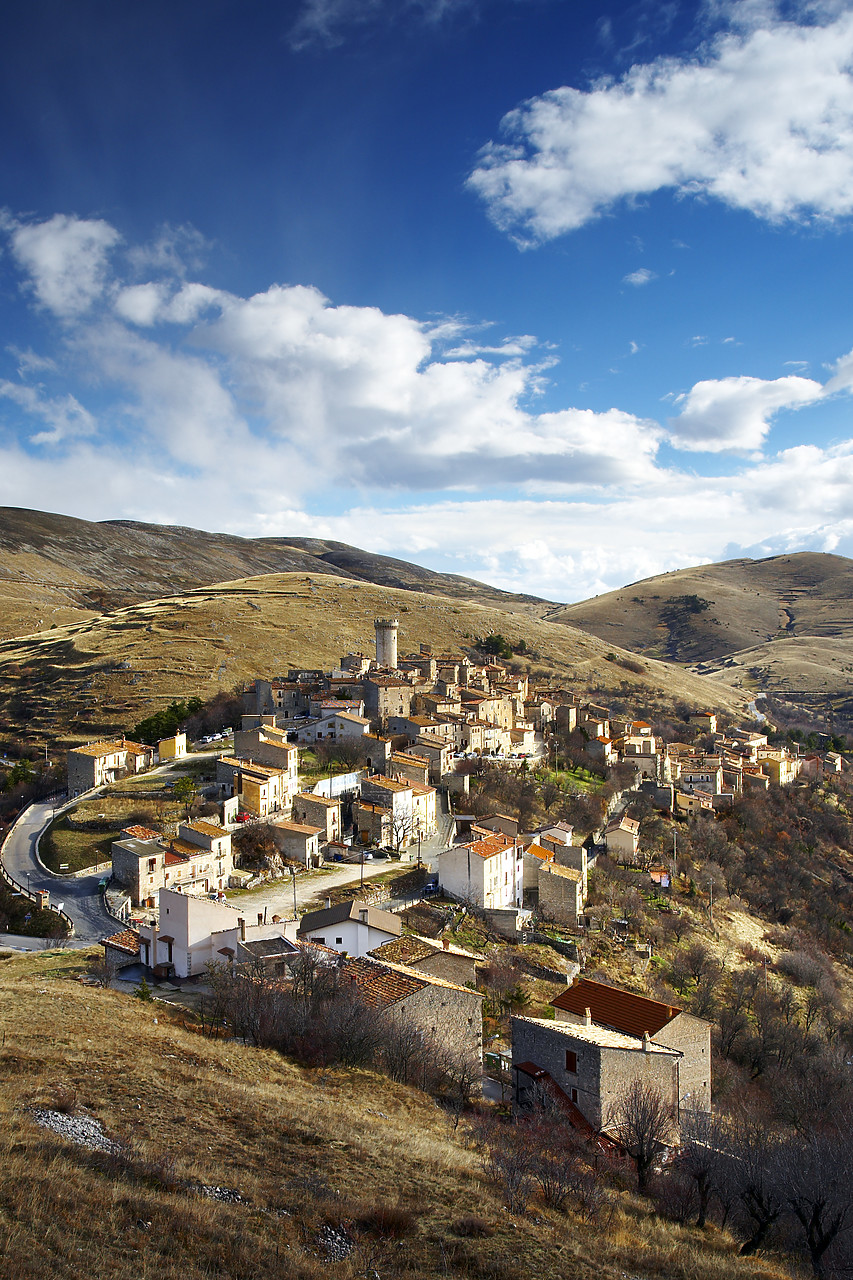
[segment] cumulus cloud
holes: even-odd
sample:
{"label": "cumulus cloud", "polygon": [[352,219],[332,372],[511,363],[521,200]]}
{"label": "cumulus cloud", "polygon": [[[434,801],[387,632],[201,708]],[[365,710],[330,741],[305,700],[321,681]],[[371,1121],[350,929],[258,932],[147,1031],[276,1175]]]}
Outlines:
{"label": "cumulus cloud", "polygon": [[[69,321],[65,346],[76,362],[117,395],[111,429],[164,449],[179,465],[205,467],[216,450],[229,457],[240,448],[266,453],[267,465],[289,482],[315,488],[335,485],[420,490],[548,483],[576,489],[643,483],[653,471],[662,435],[660,426],[615,408],[600,413],[581,408],[540,414],[531,410],[553,356],[536,352],[536,341],[529,334],[487,347],[476,342],[458,319],[435,324],[365,306],[336,306],[317,289],[302,285],[276,285],[247,299],[176,277],[129,283],[108,272],[103,254],[90,274],[89,316],[54,308]],[[119,235],[106,225],[61,220],[66,243],[113,245]],[[45,288],[44,260],[20,253],[18,227],[11,232],[18,260],[36,288]],[[56,238],[57,219],[27,227],[30,245]]]}
{"label": "cumulus cloud", "polygon": [[716,380],[699,381],[689,392],[675,398],[675,404],[682,406],[678,417],[670,419],[671,444],[682,450],[711,452],[756,450],[760,447],[771,426],[771,418],[780,410],[812,403],[824,395],[824,387],[818,382],[794,375],[769,381],[743,375]]}
{"label": "cumulus cloud", "polygon": [[[736,474],[704,478],[661,464],[660,447],[667,438],[680,449],[753,452],[764,441],[774,414],[853,387],[853,354],[838,361],[826,386],[796,375],[771,381],[746,377],[700,382],[679,399],[670,429],[622,409],[542,408],[540,395],[553,355],[528,336],[485,344],[458,319],[430,323],[364,306],[339,306],[309,285],[275,285],[247,299],[168,272],[144,281],[119,274],[127,255],[110,252],[119,235],[110,227],[98,232],[97,267],[74,278],[93,281],[84,311],[61,302],[52,308],[64,336],[49,353],[10,351],[18,379],[0,382],[0,503],[57,509],[93,519],[116,516],[257,534],[305,532],[407,556],[505,586],[558,599],[576,599],[639,577],[723,554],[731,541],[744,548],[787,537],[853,550],[853,441],[825,451],[811,445],[739,465]],[[46,284],[44,254],[17,256],[30,296],[63,298],[64,262]],[[69,244],[89,244],[89,231],[63,222]],[[311,514],[334,489],[339,515]],[[375,496],[392,491],[408,494],[405,505]],[[14,246],[17,222],[6,229]]]}
{"label": "cumulus cloud", "polygon": [[61,318],[71,318],[86,312],[103,292],[109,253],[120,240],[119,233],[104,220],[87,220],[58,213],[45,222],[33,223],[11,222],[10,241],[12,254],[19,266],[28,274],[31,286],[40,303]]}
{"label": "cumulus cloud", "polygon": [[468,185],[483,198],[493,221],[525,244],[537,243],[576,229],[603,214],[616,203],[667,188],[682,196],[708,196],[772,222],[813,217],[837,219],[853,212],[853,12],[834,13],[821,24],[801,25],[781,20],[773,7],[732,5],[727,10],[744,20],[734,29],[719,34],[691,57],[659,59],[632,67],[620,81],[599,81],[587,90],[564,86],[525,102],[502,120],[505,142],[486,144]]}

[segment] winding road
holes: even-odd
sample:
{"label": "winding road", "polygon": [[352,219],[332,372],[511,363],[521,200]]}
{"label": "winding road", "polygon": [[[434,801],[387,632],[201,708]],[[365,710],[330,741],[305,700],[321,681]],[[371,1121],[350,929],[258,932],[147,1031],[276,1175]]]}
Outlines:
{"label": "winding road", "polygon": [[51,906],[61,906],[73,921],[75,932],[68,945],[87,946],[118,930],[121,926],[105,909],[99,885],[102,872],[79,877],[65,877],[52,874],[43,867],[36,854],[36,845],[40,833],[52,819],[57,809],[49,802],[32,805],[20,819],[9,835],[3,850],[3,861],[9,874],[21,885],[32,890],[49,890]]}

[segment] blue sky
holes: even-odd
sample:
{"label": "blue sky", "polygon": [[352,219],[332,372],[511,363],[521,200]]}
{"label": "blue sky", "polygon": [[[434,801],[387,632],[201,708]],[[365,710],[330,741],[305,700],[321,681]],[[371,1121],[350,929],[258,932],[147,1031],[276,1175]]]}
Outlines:
{"label": "blue sky", "polygon": [[5,7],[0,30],[0,501],[96,519],[131,518],[257,535],[329,537],[555,599],[575,600],[650,574],[706,560],[807,549],[853,554],[853,316],[851,310],[853,179],[853,6],[839,3],[575,3],[568,0],[298,0],[280,4],[209,0],[118,5],[103,0],[20,0]]}

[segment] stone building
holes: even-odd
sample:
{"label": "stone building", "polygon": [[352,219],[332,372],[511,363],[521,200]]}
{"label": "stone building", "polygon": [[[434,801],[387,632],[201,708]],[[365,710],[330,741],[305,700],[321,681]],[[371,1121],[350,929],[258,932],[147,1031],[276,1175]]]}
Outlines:
{"label": "stone building", "polygon": [[581,871],[572,867],[562,866],[552,861],[542,861],[538,869],[538,905],[540,914],[549,920],[575,928],[582,920],[584,900],[583,875]]}
{"label": "stone building", "polygon": [[170,840],[160,837],[141,839],[131,837],[113,842],[111,852],[113,877],[128,893],[132,907],[154,909],[159,889],[178,889],[193,896],[227,890],[234,870],[230,833],[212,823],[200,822],[180,823],[176,837]]}
{"label": "stone building", "polygon": [[482,1061],[482,994],[421,970],[398,964],[382,963],[368,957],[346,961],[341,967],[341,979],[356,989],[361,1000],[369,1006],[412,1024],[437,1045],[476,1062]]}
{"label": "stone building", "polygon": [[384,963],[401,964],[463,986],[474,986],[476,982],[476,965],[485,963],[485,958],[452,944],[446,939],[430,940],[411,933],[385,943],[369,952],[370,957]]}
{"label": "stone building", "polygon": [[97,742],[69,750],[67,754],[68,792],[72,797],[86,791],[115,781],[125,776],[139,773],[152,765],[156,750],[152,747],[122,739]]}
{"label": "stone building", "polygon": [[607,1128],[614,1107],[623,1091],[638,1080],[657,1088],[676,1114],[679,1095],[679,1051],[654,1042],[647,1034],[638,1038],[589,1022],[562,1024],[542,1019],[514,1017],[511,1022],[514,1105],[522,1110],[533,1101],[534,1082],[540,1089],[544,1072],[594,1129]]}
{"label": "stone building", "polygon": [[311,792],[299,792],[293,797],[292,812],[292,820],[297,823],[319,828],[321,832],[320,842],[336,842],[340,840],[342,827],[341,803],[339,799],[327,797]]}
{"label": "stone building", "polygon": [[552,1002],[557,1022],[575,1025],[585,1023],[588,1013],[595,1024],[641,1039],[647,1032],[654,1043],[678,1052],[681,1056],[678,1066],[679,1102],[707,1112],[711,1110],[711,1024],[674,1006],[585,978],[579,978]]}

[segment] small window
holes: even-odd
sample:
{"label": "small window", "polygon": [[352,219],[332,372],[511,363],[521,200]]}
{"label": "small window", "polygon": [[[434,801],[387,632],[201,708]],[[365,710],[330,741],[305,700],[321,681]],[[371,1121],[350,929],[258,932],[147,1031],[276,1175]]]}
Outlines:
{"label": "small window", "polygon": [[570,1098],[571,1102],[576,1104],[578,1100],[578,1091],[575,1087],[570,1090]]}
{"label": "small window", "polygon": [[336,945],[341,945],[343,941],[342,937],[336,937]]}
{"label": "small window", "polygon": [[571,1051],[567,1050],[565,1067],[567,1072],[573,1073],[577,1073],[577,1055],[576,1051]]}

